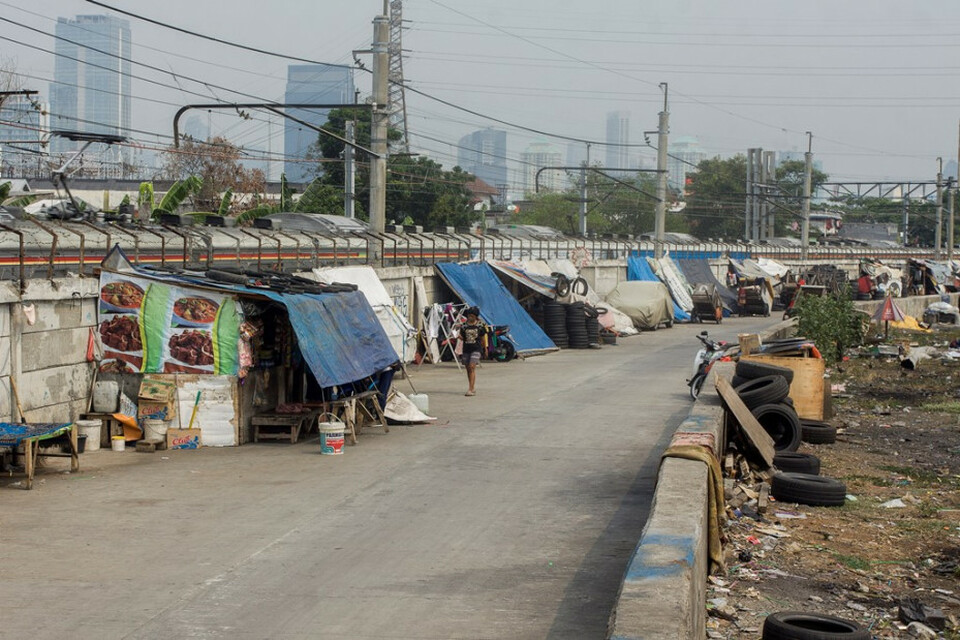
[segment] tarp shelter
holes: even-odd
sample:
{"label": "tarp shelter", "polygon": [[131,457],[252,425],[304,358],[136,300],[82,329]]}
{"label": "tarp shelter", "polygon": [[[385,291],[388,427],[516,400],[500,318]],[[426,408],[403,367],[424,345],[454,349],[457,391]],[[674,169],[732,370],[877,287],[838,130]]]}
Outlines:
{"label": "tarp shelter", "polygon": [[526,270],[514,263],[500,260],[489,260],[488,264],[498,272],[534,291],[539,294],[551,299],[556,299],[556,290],[557,278],[553,276],[540,274]]}
{"label": "tarp shelter", "polygon": [[721,283],[715,276],[711,267],[706,259],[678,259],[677,263],[691,285],[714,285],[717,292],[720,296],[727,315],[735,311],[738,306],[737,295]]}
{"label": "tarp shelter", "polygon": [[172,274],[132,265],[119,247],[115,247],[105,258],[102,264],[103,271],[146,278],[150,280],[240,296],[251,296],[274,301],[285,307],[304,359],[321,387],[345,385],[368,377],[395,363],[397,357],[372,308],[360,291],[331,294],[286,294],[266,288],[257,288],[214,281],[207,278],[201,272]]}
{"label": "tarp shelter", "polygon": [[667,254],[659,259],[648,257],[647,260],[657,277],[668,287],[674,300],[681,309],[686,312],[693,311],[693,302],[691,296],[691,287],[679,269]]}
{"label": "tarp shelter", "polygon": [[528,355],[557,349],[553,342],[525,311],[506,288],[488,264],[484,263],[436,263],[435,267],[439,275],[461,300],[468,305],[479,307],[483,321],[491,325],[508,325],[510,329],[508,336],[513,343],[518,353]]}
{"label": "tarp shelter", "polygon": [[655,330],[662,324],[672,324],[675,305],[666,286],[657,280],[648,281],[628,281],[619,283],[615,289],[607,296],[608,301],[630,317],[638,329]]}
{"label": "tarp shelter", "polygon": [[415,335],[416,330],[395,306],[392,298],[379,278],[373,267],[365,265],[355,266],[314,268],[311,273],[322,283],[347,283],[356,285],[373,309],[384,331],[387,335],[399,359],[405,362],[412,362],[416,349]]}
{"label": "tarp shelter", "polygon": [[[633,256],[628,257],[628,281],[646,281],[663,283],[653,271],[645,257]],[[690,314],[682,309],[673,300],[673,316],[676,321],[690,321]],[[614,302],[610,303],[614,305],[620,307]],[[630,314],[624,309],[620,309],[624,312]],[[611,299],[608,294],[608,301]]]}

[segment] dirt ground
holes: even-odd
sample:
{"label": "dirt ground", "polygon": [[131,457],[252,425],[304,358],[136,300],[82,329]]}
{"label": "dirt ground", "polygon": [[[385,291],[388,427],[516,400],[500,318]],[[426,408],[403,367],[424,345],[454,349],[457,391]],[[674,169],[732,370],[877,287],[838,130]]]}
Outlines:
{"label": "dirt ground", "polygon": [[[725,551],[728,575],[711,577],[708,587],[708,637],[760,639],[764,617],[776,611],[798,611],[833,615],[855,621],[870,629],[875,638],[912,638],[917,629],[908,629],[909,615],[901,615],[901,604],[939,632],[926,636],[960,640],[960,381],[960,360],[934,358],[922,361],[914,371],[903,368],[898,358],[873,355],[869,346],[851,352],[849,360],[829,371],[835,416],[828,421],[839,429],[835,445],[801,445],[800,450],[821,457],[821,474],[845,481],[848,497],[843,507],[818,507],[772,502],[762,516],[748,504],[737,514],[730,508]],[[934,346],[945,352],[950,341],[960,337],[958,329],[940,327],[928,334],[891,331],[887,346],[903,341],[913,346]]]}

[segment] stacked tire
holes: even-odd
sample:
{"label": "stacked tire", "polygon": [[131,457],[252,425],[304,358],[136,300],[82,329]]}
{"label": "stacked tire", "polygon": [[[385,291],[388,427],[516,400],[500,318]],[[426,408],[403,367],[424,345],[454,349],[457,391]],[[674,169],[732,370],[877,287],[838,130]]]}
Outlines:
{"label": "stacked tire", "polygon": [[589,343],[588,334],[586,326],[586,319],[585,304],[582,302],[576,302],[566,305],[566,330],[568,337],[568,343],[570,348],[579,349],[585,349],[589,347]]}
{"label": "stacked tire", "polygon": [[775,451],[791,452],[797,450],[801,441],[801,427],[800,420],[788,396],[794,372],[787,368],[746,360],[738,362],[734,379],[735,389],[743,402],[774,441]]}
{"label": "stacked tire", "polygon": [[566,313],[566,305],[557,302],[553,300],[548,300],[544,303],[543,310],[543,330],[558,348],[569,348],[569,340],[567,332]]}
{"label": "stacked tire", "polygon": [[586,327],[588,343],[591,348],[596,348],[600,346],[600,333],[599,310],[593,307],[585,306],[586,320]]}

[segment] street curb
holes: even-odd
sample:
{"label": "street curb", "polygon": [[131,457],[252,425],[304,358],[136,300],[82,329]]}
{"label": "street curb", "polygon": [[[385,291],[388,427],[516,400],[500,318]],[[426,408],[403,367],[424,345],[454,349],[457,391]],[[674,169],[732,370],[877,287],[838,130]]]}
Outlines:
{"label": "street curb", "polygon": [[[708,526],[707,466],[702,462],[667,457],[661,463],[650,515],[626,571],[608,628],[608,639],[613,640],[690,640],[705,637],[705,597],[708,568],[707,545]],[[723,410],[718,394],[705,393],[694,404],[689,415],[678,427],[673,439],[690,434],[705,435],[722,447],[725,442]]]}

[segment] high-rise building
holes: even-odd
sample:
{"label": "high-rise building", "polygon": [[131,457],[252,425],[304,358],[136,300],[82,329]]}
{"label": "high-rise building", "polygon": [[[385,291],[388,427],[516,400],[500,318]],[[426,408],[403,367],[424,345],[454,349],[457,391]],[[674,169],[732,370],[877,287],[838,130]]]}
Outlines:
{"label": "high-rise building", "polygon": [[629,128],[630,124],[630,113],[625,111],[616,111],[607,113],[606,130],[606,142],[610,145],[606,149],[606,159],[605,166],[612,168],[631,168],[629,149],[626,145],[630,144]]}
{"label": "high-rise building", "polygon": [[[348,66],[327,64],[288,65],[288,77],[284,102],[304,104],[351,104],[355,102],[353,68]],[[308,183],[315,177],[316,165],[304,161],[309,147],[318,140],[318,132],[289,119],[284,119],[284,170],[287,180],[292,183]],[[292,109],[286,109],[287,114],[316,126],[323,126],[327,121],[329,109]]]}
{"label": "high-rise building", "polygon": [[700,162],[707,159],[707,155],[699,146],[698,140],[693,137],[679,137],[669,145],[669,154],[667,159],[668,181],[668,188],[684,191],[687,174],[695,172]]}
{"label": "high-rise building", "polygon": [[463,170],[472,174],[486,183],[503,191],[508,184],[506,159],[507,145],[507,135],[505,131],[490,128],[475,131],[461,138],[459,142],[458,155],[458,164]]}
{"label": "high-rise building", "polygon": [[[579,166],[588,161],[588,153],[587,146],[581,142],[571,142],[567,144],[566,157],[566,162],[567,166]],[[591,164],[595,163],[596,158],[589,158]]]}
{"label": "high-rise building", "polygon": [[181,127],[181,134],[189,137],[196,141],[201,142],[207,141],[210,137],[210,127],[208,123],[203,120],[201,116],[194,114],[187,117]]}
{"label": "high-rise building", "polygon": [[[521,172],[523,189],[527,193],[535,193],[537,185],[537,174],[540,169],[551,166],[561,166],[563,154],[552,145],[544,142],[536,142],[528,146],[520,156],[522,167]],[[540,190],[557,191],[562,189],[565,184],[565,173],[561,171],[543,171],[539,176],[539,184]]]}
{"label": "high-rise building", "polygon": [[[31,98],[16,95],[5,97],[0,108],[0,177],[37,177],[40,166],[40,144],[43,125],[41,113],[43,106]],[[47,173],[45,167],[43,173]]]}
{"label": "high-rise building", "polygon": [[[50,87],[50,120],[50,129],[127,136],[131,126],[132,99],[131,82],[131,34],[129,21],[106,15],[79,15],[74,19],[58,18],[55,30],[57,38],[55,42],[54,81]],[[64,153],[78,148],[79,144],[54,135],[50,145],[52,153]],[[118,154],[116,150],[108,155],[114,160]]]}

